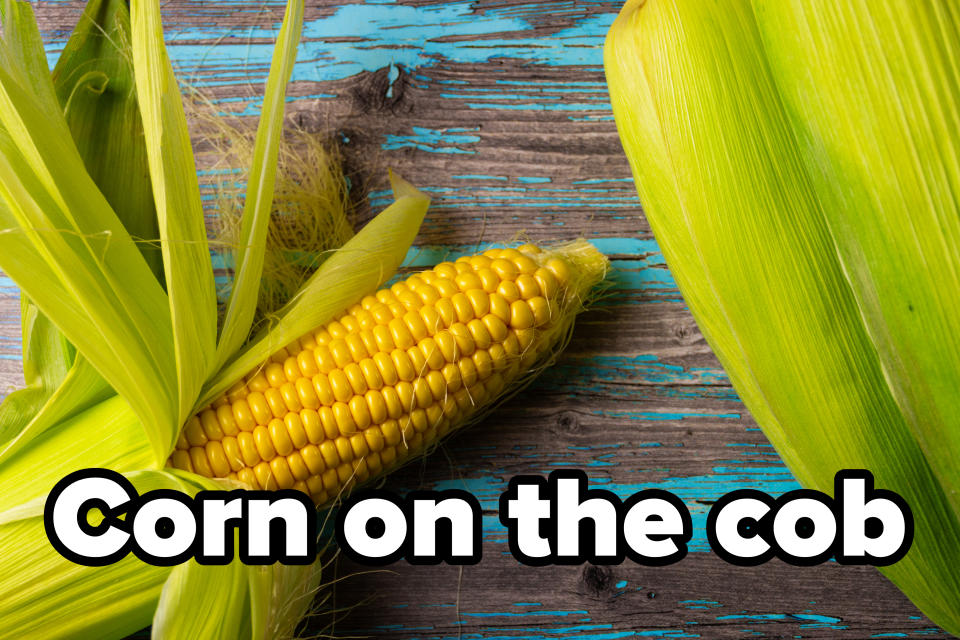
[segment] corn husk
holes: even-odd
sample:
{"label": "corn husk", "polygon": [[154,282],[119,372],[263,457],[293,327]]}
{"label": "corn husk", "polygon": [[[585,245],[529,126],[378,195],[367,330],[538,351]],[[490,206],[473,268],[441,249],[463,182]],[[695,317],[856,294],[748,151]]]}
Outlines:
{"label": "corn husk", "polygon": [[767,56],[834,241],[894,397],[957,511],[960,507],[960,314],[957,294],[960,288],[960,7],[949,1],[875,3],[855,0],[844,3],[755,1],[754,5]]}
{"label": "corn husk", "polygon": [[[930,437],[949,443],[957,432],[941,422],[938,403],[907,405],[903,389],[919,386],[934,391],[933,372],[908,360],[909,351],[892,352],[876,332],[877,308],[906,294],[931,318],[951,315],[949,304],[929,287],[945,273],[948,291],[952,267],[926,269],[914,247],[936,246],[945,266],[951,249],[949,225],[920,224],[907,236],[916,209],[883,209],[889,203],[861,198],[864,184],[886,181],[883,173],[851,167],[872,143],[868,133],[844,129],[845,117],[854,119],[856,85],[849,85],[850,101],[816,97],[834,87],[816,82],[817,74],[832,74],[833,59],[809,64],[804,56],[786,51],[772,69],[749,1],[640,0],[626,3],[607,36],[605,63],[615,118],[645,212],[671,270],[697,322],[748,408],[801,484],[832,494],[834,473],[845,468],[867,468],[874,473],[877,485],[900,493],[912,508],[915,524],[914,544],[904,559],[881,570],[933,620],[955,634],[960,631],[960,524],[952,494],[956,474],[925,446]],[[816,145],[797,144],[796,125],[813,127],[822,137],[843,136],[843,152],[824,156]],[[836,87],[856,76],[854,66],[882,62],[867,55],[837,71]],[[876,239],[888,232],[916,259],[904,259]],[[933,338],[918,355],[940,349],[945,361],[954,362],[946,343]],[[793,30],[771,18],[768,41],[778,40]],[[760,3],[773,13],[799,10],[800,3]],[[822,99],[836,107],[809,122],[804,110],[817,111]],[[778,87],[785,82],[797,88],[785,109]],[[863,253],[855,266],[849,263],[843,246]],[[837,231],[836,217],[850,218],[850,230]],[[867,272],[875,292],[863,286],[858,270]],[[896,279],[884,279],[888,268],[905,269]],[[914,427],[929,418],[929,438]],[[815,176],[809,167],[822,162],[823,176]],[[889,366],[889,354],[898,359],[899,368]],[[902,218],[890,228],[884,217]],[[883,133],[898,136],[897,125]],[[941,328],[956,320],[942,318]]]}

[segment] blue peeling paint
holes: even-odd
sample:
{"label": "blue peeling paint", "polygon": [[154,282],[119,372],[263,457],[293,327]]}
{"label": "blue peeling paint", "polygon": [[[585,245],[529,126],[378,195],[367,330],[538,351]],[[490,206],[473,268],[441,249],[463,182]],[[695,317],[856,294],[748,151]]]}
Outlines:
{"label": "blue peeling paint", "polygon": [[[601,70],[603,39],[615,16],[614,12],[593,15],[578,19],[574,25],[551,33],[549,38],[531,37],[532,19],[541,13],[536,4],[517,7],[491,8],[478,13],[473,2],[466,1],[420,6],[409,6],[390,1],[379,3],[376,12],[361,3],[340,6],[332,15],[305,22],[298,61],[293,70],[293,80],[319,82],[345,79],[360,73],[401,66],[422,71],[443,62],[479,64],[502,58],[520,59],[535,64],[584,66]],[[247,81],[267,74],[278,23],[266,28],[238,28],[231,25],[209,24],[201,26],[180,26],[168,29],[166,37],[171,58],[184,77],[201,86],[216,82]],[[47,52],[52,66],[64,43],[64,34],[48,34]],[[450,24],[457,24],[457,36],[470,36],[470,40],[450,39]],[[212,80],[198,70],[221,70]],[[357,41],[343,42],[344,35],[355,37]]]}
{"label": "blue peeling paint", "polygon": [[386,150],[392,150],[406,148],[416,148],[424,151],[444,153],[465,154],[473,154],[477,151],[462,148],[463,146],[479,142],[481,138],[475,135],[468,135],[463,132],[475,131],[479,128],[452,128],[444,131],[414,126],[410,135],[386,135],[382,148]]}
{"label": "blue peeling paint", "polygon": [[[610,484],[609,478],[594,475],[595,466],[578,462],[577,466],[586,470],[592,484],[602,484],[620,498],[624,499],[645,489],[656,488],[671,492],[684,502],[691,514],[694,532],[688,547],[691,552],[709,552],[710,548],[705,533],[706,517],[710,507],[721,496],[738,489],[756,489],[775,496],[800,488],[788,469],[781,464],[773,466],[748,465],[731,461],[722,466],[714,467],[709,474],[694,476],[653,478],[640,482]],[[483,510],[489,514],[497,513],[500,494],[506,490],[506,482],[512,474],[489,468],[483,476],[467,476],[456,479],[437,481],[424,488],[433,490],[460,489],[465,490],[477,497]],[[483,536],[491,541],[506,542],[506,532],[496,515],[485,515],[482,520]],[[539,462],[538,457],[529,458],[525,463],[526,473],[546,475],[556,467],[553,463],[558,456],[553,452],[550,461]],[[825,621],[818,619],[808,618],[811,623]]]}

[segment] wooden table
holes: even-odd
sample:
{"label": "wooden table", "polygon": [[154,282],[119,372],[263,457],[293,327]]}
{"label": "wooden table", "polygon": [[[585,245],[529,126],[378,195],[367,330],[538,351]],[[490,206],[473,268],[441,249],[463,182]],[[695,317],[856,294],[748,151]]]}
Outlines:
{"label": "wooden table", "polygon": [[[726,564],[709,551],[702,528],[709,505],[725,492],[750,487],[776,494],[798,486],[745,410],[689,314],[644,219],[612,121],[602,69],[602,40],[619,6],[616,2],[573,0],[553,2],[396,0],[364,4],[344,2],[309,2],[303,44],[294,74],[289,112],[304,127],[339,131],[347,164],[369,199],[359,210],[360,224],[388,202],[384,169],[392,167],[435,197],[427,218],[411,258],[421,264],[492,241],[511,241],[519,232],[541,243],[585,236],[610,255],[616,269],[613,293],[580,321],[574,341],[558,365],[479,426],[453,438],[435,455],[392,476],[386,487],[402,493],[418,488],[465,488],[479,497],[485,510],[483,561],[474,567],[413,567],[404,563],[347,578],[337,585],[333,603],[348,610],[337,617],[332,633],[397,638],[574,638],[594,640],[635,637],[723,638],[752,636],[809,638],[946,637],[873,568],[828,565],[798,569],[775,561],[750,570]],[[696,529],[688,558],[664,569],[637,566],[533,568],[522,566],[508,553],[495,502],[513,474],[547,472],[558,467],[584,468],[593,482],[624,497],[649,486],[673,491],[691,508]],[[283,3],[170,0],[164,6],[170,53],[184,78],[201,87],[226,108],[256,117]],[[9,280],[0,280],[0,388],[20,385],[17,291]],[[81,2],[53,1],[38,5],[43,32],[55,55],[82,9]],[[330,580],[359,572],[359,567],[342,560],[330,567]]]}

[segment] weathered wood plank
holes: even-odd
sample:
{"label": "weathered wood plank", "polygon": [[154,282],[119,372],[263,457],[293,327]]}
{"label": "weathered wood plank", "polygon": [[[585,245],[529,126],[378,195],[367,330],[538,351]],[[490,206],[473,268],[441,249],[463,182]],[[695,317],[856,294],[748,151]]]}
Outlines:
{"label": "weathered wood plank", "polygon": [[[365,569],[343,560],[331,570],[331,579],[357,574],[339,584],[337,605],[372,597],[372,602],[347,612],[331,628],[334,635],[383,637],[424,640],[466,638],[473,640],[513,638],[601,640],[638,637],[715,639],[752,637],[833,639],[879,637],[949,638],[922,618],[902,609],[900,592],[866,568],[830,565],[811,571],[774,561],[760,568],[733,567],[710,555],[700,554],[670,567],[652,568],[629,564],[607,567],[566,567],[545,569],[518,565],[501,545],[487,544],[480,565],[463,567],[424,567],[359,574]],[[495,607],[489,600],[488,593],[498,593]]]}
{"label": "weathered wood plank", "polygon": [[[556,367],[477,426],[453,437],[429,461],[403,469],[388,481],[391,489],[466,487],[480,497],[486,510],[484,560],[472,568],[413,567],[400,563],[386,571],[354,577],[337,586],[336,604],[353,609],[334,629],[335,634],[406,638],[616,638],[636,636],[725,638],[746,636],[830,638],[921,635],[945,637],[874,569],[859,567],[794,568],[775,562],[758,569],[736,568],[708,553],[702,523],[710,503],[725,492],[747,486],[778,493],[797,486],[737,398],[682,301],[642,215],[611,116],[602,72],[601,43],[620,1],[408,0],[375,4],[327,0],[308,3],[304,42],[290,89],[289,120],[308,130],[332,132],[340,142],[359,203],[358,224],[389,203],[384,171],[390,166],[428,191],[435,200],[408,264],[424,266],[478,243],[512,239],[520,233],[540,242],[587,236],[611,256],[617,269],[609,295],[581,319],[574,339]],[[520,567],[508,554],[492,508],[512,474],[545,473],[561,466],[578,467],[621,496],[654,485],[677,493],[691,509],[698,527],[687,560],[667,568]],[[170,52],[184,82],[197,87],[249,129],[255,126],[273,38],[283,12],[282,0],[216,2],[173,0],[163,3]],[[11,282],[0,277],[0,392],[20,384],[18,297]],[[84,6],[76,0],[38,2],[38,17],[53,60]],[[333,578],[358,570],[344,561]],[[201,169],[211,160],[199,153]]]}

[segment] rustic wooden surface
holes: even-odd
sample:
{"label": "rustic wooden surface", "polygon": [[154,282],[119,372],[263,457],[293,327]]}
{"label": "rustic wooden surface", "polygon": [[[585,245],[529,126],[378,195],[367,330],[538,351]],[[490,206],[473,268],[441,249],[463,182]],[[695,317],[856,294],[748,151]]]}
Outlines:
{"label": "rustic wooden surface", "polygon": [[[391,166],[435,197],[410,263],[424,265],[484,242],[511,240],[518,232],[540,242],[586,236],[610,255],[617,270],[611,295],[583,318],[561,363],[481,425],[454,438],[429,460],[399,472],[386,485],[395,491],[463,487],[480,497],[485,510],[483,562],[471,567],[412,567],[400,562],[386,570],[347,577],[336,587],[335,604],[345,609],[331,630],[335,635],[404,638],[574,638],[595,640],[634,637],[793,637],[797,638],[946,637],[873,568],[828,565],[799,569],[775,562],[757,568],[739,568],[722,562],[708,550],[702,526],[710,503],[726,492],[747,486],[777,494],[797,485],[743,407],[686,309],[643,217],[611,117],[602,70],[602,39],[619,7],[616,2],[569,0],[559,2],[392,0],[363,4],[311,0],[288,111],[302,127],[337,130],[360,197],[360,223],[387,203],[383,168]],[[691,554],[679,564],[658,569],[637,566],[536,568],[521,566],[510,556],[495,511],[497,497],[515,473],[546,473],[561,466],[586,469],[592,481],[625,496],[646,487],[662,487],[680,496],[695,515]],[[283,4],[172,0],[164,4],[168,43],[181,77],[210,94],[223,108],[255,118]],[[0,278],[0,389],[20,386],[17,290],[9,280]],[[55,1],[37,5],[52,61],[83,7],[81,2]],[[361,569],[343,560],[330,567],[330,581]]]}

